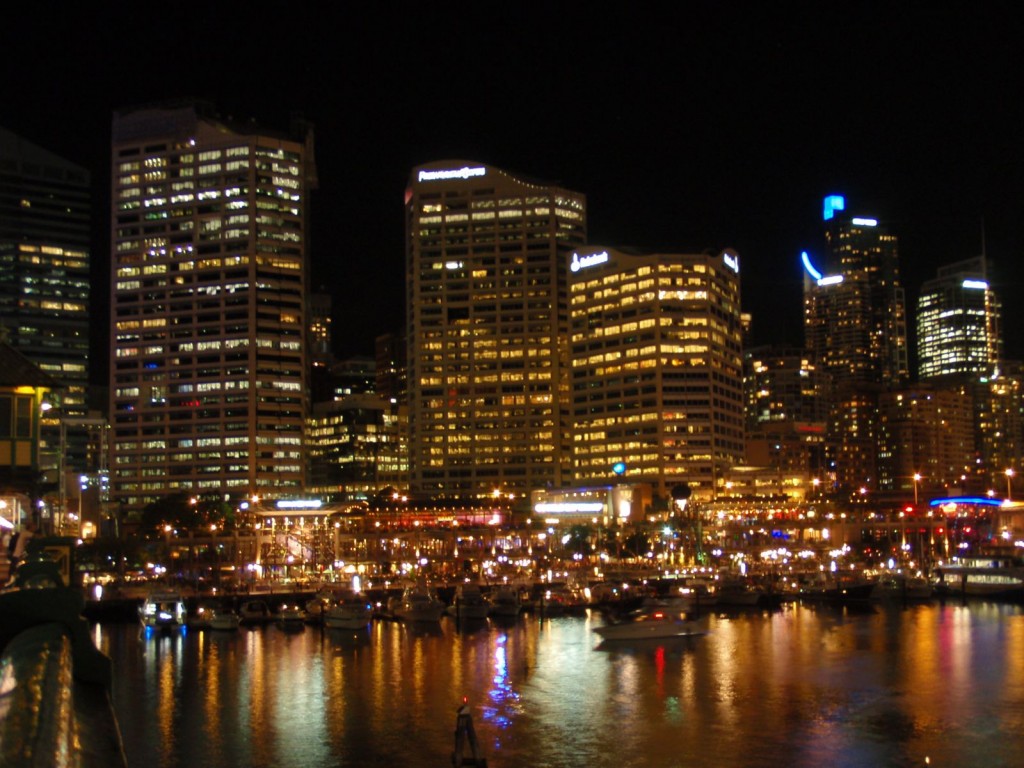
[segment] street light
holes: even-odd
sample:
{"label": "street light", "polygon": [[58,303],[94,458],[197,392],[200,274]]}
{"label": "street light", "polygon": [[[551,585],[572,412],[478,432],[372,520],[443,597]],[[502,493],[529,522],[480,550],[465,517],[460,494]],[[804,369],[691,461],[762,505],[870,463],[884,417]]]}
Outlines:
{"label": "street light", "polygon": [[1011,487],[1012,479],[1015,475],[1015,471],[1011,468],[1007,468],[1005,471],[1007,482],[1007,493],[1006,498],[1008,502],[1011,498]]}
{"label": "street light", "polygon": [[914,499],[915,511],[918,504],[918,491],[919,483],[923,477],[919,473],[915,473],[912,478],[914,483]]}

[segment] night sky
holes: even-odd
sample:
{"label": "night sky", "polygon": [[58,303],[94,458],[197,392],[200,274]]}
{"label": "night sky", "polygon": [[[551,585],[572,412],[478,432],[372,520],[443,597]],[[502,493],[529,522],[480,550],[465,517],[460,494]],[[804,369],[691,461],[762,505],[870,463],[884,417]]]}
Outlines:
{"label": "night sky", "polygon": [[0,125],[93,171],[96,188],[95,296],[107,301],[110,122],[113,109],[186,96],[209,99],[226,115],[284,128],[295,111],[315,123],[320,189],[313,194],[312,281],[335,295],[335,350],[340,354],[371,353],[376,334],[401,328],[403,320],[403,193],[411,168],[420,163],[452,157],[491,164],[514,173],[557,183],[586,194],[591,242],[688,252],[732,246],[742,255],[744,308],[754,314],[755,341],[802,343],[800,249],[821,252],[821,197],[845,193],[850,212],[875,217],[898,236],[910,318],[921,282],[933,276],[937,266],[980,254],[983,228],[993,284],[1004,300],[1007,353],[1024,357],[1021,257],[1024,253],[1024,27],[1010,3],[681,3],[597,12],[597,3],[516,4],[406,3],[148,4],[40,4],[31,12],[6,11],[0,30]]}

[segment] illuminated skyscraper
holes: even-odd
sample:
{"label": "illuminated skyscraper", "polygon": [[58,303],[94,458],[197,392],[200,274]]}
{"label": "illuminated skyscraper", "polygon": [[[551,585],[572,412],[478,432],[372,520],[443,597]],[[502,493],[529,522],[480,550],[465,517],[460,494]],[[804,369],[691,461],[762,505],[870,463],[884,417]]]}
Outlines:
{"label": "illuminated skyscraper", "polygon": [[876,487],[878,393],[905,383],[908,373],[904,292],[899,279],[897,240],[876,219],[846,215],[844,198],[832,195],[825,200],[825,269],[818,270],[807,253],[802,254],[805,268],[804,295],[806,345],[813,354],[824,379],[826,399],[829,405],[827,444],[836,486],[847,490]]}
{"label": "illuminated skyscraper", "polygon": [[113,424],[113,495],[130,510],[158,497],[174,493],[279,496],[298,493],[304,485],[303,435],[307,403],[306,305],[308,192],[315,184],[312,131],[298,122],[287,135],[223,122],[200,104],[126,110],[114,115],[112,169],[111,411]]}
{"label": "illuminated skyscraper", "polygon": [[55,381],[60,407],[44,418],[42,468],[56,479],[59,432],[58,419],[65,421],[64,461],[67,467],[83,469],[86,450],[86,435],[66,422],[86,416],[86,388],[88,381],[90,273],[90,176],[84,169],[0,128],[0,324],[6,329],[9,344]]}
{"label": "illuminated skyscraper", "polygon": [[675,484],[688,483],[695,498],[712,499],[726,469],[743,461],[743,413],[739,257],[729,249],[717,254],[659,254],[589,246],[573,254],[568,266],[570,276],[573,443],[573,482],[585,485],[611,482],[615,463],[624,463],[623,480],[649,484],[664,499]]}
{"label": "illuminated skyscraper", "polygon": [[406,271],[411,491],[422,494],[489,495],[496,489],[517,493],[562,483],[568,467],[567,356],[568,305],[566,264],[569,254],[586,240],[585,198],[580,193],[514,176],[497,168],[463,160],[447,160],[414,168],[406,191],[407,231]]}
{"label": "illuminated skyscraper", "polygon": [[936,278],[924,283],[918,301],[917,325],[919,378],[924,380],[942,376],[991,377],[997,373],[1001,356],[1000,317],[1000,303],[989,284],[984,256],[939,268]]}

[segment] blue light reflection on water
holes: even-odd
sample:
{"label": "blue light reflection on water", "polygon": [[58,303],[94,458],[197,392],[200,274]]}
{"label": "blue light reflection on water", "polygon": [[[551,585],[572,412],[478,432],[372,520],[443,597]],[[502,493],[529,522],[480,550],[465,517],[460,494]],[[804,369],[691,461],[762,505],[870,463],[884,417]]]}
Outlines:
{"label": "blue light reflection on water", "polygon": [[527,615],[511,626],[480,625],[459,630],[447,619],[431,631],[375,622],[370,631],[348,635],[311,628],[294,635],[269,627],[227,634],[203,632],[146,637],[135,625],[104,625],[93,636],[115,662],[114,696],[130,765],[151,768],[222,766],[436,766],[449,764],[456,708],[467,697],[488,763],[494,767],[523,765],[658,768],[662,766],[891,766],[1016,765],[1024,746],[1024,615],[1020,606],[939,604],[907,608],[881,607],[862,612],[793,606],[777,613],[716,613],[708,637],[602,647],[591,632],[599,617],[567,617],[541,622]]}

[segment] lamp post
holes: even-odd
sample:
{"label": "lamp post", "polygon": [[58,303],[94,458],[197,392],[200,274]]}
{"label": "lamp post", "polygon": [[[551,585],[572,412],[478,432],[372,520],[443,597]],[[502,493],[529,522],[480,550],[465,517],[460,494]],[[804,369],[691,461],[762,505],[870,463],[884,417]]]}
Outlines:
{"label": "lamp post", "polygon": [[918,494],[919,484],[922,478],[922,476],[918,473],[913,474],[914,492],[914,499],[915,511],[918,504]]}
{"label": "lamp post", "polygon": [[1005,471],[1005,474],[1007,482],[1007,493],[1006,498],[1008,502],[1011,498],[1011,489],[1012,479],[1015,475],[1015,471],[1011,468],[1007,468]]}

